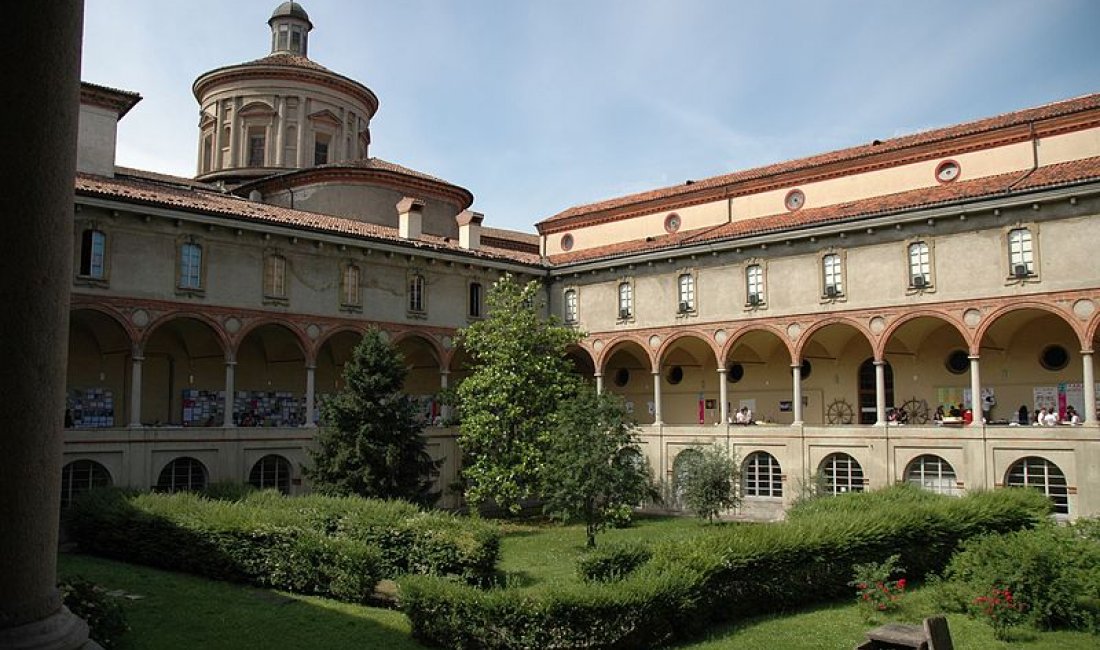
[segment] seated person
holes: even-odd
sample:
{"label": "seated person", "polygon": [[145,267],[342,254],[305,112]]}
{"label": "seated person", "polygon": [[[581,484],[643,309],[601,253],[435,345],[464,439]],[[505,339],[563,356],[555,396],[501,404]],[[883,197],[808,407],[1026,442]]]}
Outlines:
{"label": "seated person", "polygon": [[943,421],[946,416],[944,408],[942,405],[938,405],[933,416],[933,420],[936,425],[942,425]]}
{"label": "seated person", "polygon": [[1077,425],[1081,424],[1081,418],[1072,405],[1068,405],[1066,408],[1064,423],[1072,425]]}

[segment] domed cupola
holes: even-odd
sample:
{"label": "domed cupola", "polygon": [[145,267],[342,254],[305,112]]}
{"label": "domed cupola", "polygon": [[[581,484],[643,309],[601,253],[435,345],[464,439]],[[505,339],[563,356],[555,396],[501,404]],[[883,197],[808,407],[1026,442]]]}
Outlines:
{"label": "domed cupola", "polygon": [[230,186],[282,172],[369,158],[370,122],[378,108],[378,97],[365,85],[329,70],[308,58],[308,41],[313,25],[301,3],[285,1],[276,8],[267,22],[271,30],[271,53],[260,59],[209,71],[194,81],[193,92],[200,105],[198,179],[211,182],[220,181]]}
{"label": "domed cupola", "polygon": [[308,56],[308,35],[313,26],[304,8],[296,2],[284,2],[276,8],[268,22],[272,32],[271,54],[283,52],[305,57]]}

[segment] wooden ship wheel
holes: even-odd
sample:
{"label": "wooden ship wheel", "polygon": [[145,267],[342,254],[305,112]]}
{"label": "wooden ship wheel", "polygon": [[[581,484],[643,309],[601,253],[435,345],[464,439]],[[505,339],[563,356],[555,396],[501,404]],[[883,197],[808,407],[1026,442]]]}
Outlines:
{"label": "wooden ship wheel", "polygon": [[928,403],[923,399],[913,397],[902,404],[901,408],[905,410],[908,416],[908,422],[911,424],[924,424],[928,423],[930,416]]}
{"label": "wooden ship wheel", "polygon": [[828,424],[835,425],[849,425],[853,423],[854,419],[854,409],[848,402],[843,399],[836,399],[826,408],[826,417]]}

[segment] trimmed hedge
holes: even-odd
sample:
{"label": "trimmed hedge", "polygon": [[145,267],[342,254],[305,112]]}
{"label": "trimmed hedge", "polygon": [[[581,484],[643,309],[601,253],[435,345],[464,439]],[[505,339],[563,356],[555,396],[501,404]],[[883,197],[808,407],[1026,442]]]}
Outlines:
{"label": "trimmed hedge", "polygon": [[610,582],[620,580],[647,562],[653,555],[652,550],[645,544],[641,542],[608,544],[589,551],[577,561],[577,567],[578,573],[583,580],[591,582]]}
{"label": "trimmed hedge", "polygon": [[344,600],[360,601],[369,596],[378,579],[412,572],[459,576],[471,581],[484,581],[493,573],[499,550],[499,531],[489,523],[462,519],[445,513],[426,513],[405,502],[319,496],[285,497],[273,491],[251,493],[236,501],[211,500],[194,494],[137,494],[111,490],[94,490],[76,501],[68,514],[70,530],[82,549],[94,554],[223,579],[283,588],[299,592],[325,594]]}
{"label": "trimmed hedge", "polygon": [[335,538],[279,520],[265,521],[258,509],[246,509],[235,503],[208,500],[193,494],[128,494],[118,490],[94,490],[78,499],[69,513],[69,524],[82,549],[101,556],[219,579],[326,596],[353,602],[367,601],[382,575],[381,553],[376,547],[356,540]]}
{"label": "trimmed hedge", "polygon": [[816,512],[807,511],[786,523],[707,530],[688,542],[667,542],[655,547],[653,559],[619,582],[554,586],[540,593],[519,589],[482,590],[430,577],[407,577],[400,581],[400,605],[411,620],[414,637],[447,648],[645,648],[667,644],[674,638],[692,636],[715,621],[734,619],[850,596],[849,582],[855,564],[882,560],[896,552],[912,578],[942,569],[961,541],[984,533],[1012,531],[1033,526],[1049,511],[1049,500],[1033,490],[1003,490],[957,498],[902,494],[895,489],[838,500]]}

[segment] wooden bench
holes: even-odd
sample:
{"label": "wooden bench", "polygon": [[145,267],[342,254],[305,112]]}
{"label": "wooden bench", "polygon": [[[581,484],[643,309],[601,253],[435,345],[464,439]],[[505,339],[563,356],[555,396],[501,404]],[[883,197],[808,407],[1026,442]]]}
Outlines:
{"label": "wooden bench", "polygon": [[891,623],[872,629],[866,633],[866,640],[857,646],[855,650],[895,650],[904,649],[927,650],[954,650],[947,622],[943,615],[924,619],[922,626]]}

